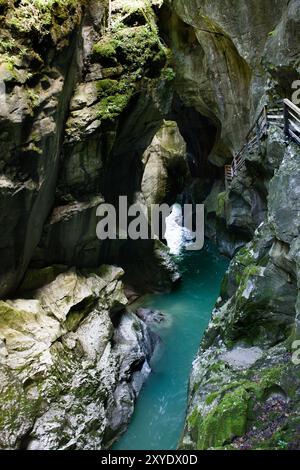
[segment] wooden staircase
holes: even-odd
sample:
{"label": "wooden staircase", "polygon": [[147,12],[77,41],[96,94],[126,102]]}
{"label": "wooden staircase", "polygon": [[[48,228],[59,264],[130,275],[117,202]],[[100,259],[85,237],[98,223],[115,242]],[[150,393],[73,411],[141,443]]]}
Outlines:
{"label": "wooden staircase", "polygon": [[278,101],[265,106],[264,107],[246,137],[246,142],[238,154],[234,158],[231,165],[225,165],[225,181],[226,189],[229,188],[234,178],[238,175],[240,170],[245,166],[245,160],[247,155],[257,151],[261,154],[261,143],[263,139],[268,133],[270,125],[279,127],[284,133],[285,138],[288,142],[291,140],[300,146],[300,109],[288,99],[284,99],[283,101]]}

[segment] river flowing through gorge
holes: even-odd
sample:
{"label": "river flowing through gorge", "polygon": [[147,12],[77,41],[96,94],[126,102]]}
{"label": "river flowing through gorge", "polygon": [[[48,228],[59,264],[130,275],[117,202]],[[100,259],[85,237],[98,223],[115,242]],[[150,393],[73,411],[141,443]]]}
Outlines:
{"label": "river flowing through gorge", "polygon": [[[127,450],[300,450],[300,80],[300,0],[82,0],[0,0],[0,289],[0,450],[79,450],[100,451],[108,449]],[[206,240],[202,250],[192,251],[188,245],[201,243]]]}
{"label": "river flowing through gorge", "polygon": [[228,266],[228,260],[220,255],[215,247],[211,244],[206,244],[203,250],[197,252],[187,251],[177,257],[179,267],[182,274],[182,281],[175,290],[169,293],[156,295],[148,295],[139,300],[138,305],[152,310],[159,310],[168,316],[165,324],[156,326],[156,331],[162,339],[151,365],[152,372],[139,396],[133,418],[127,431],[113,448],[117,450],[151,450],[176,449],[183,427],[186,411],[189,373],[203,334],[208,324],[214,304],[218,296],[221,280]]}

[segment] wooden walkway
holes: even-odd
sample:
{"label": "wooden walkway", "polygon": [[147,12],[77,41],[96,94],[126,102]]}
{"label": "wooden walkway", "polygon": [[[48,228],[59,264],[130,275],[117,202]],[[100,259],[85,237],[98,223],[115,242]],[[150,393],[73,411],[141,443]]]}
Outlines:
{"label": "wooden walkway", "polygon": [[262,110],[254,124],[246,137],[246,143],[240,151],[234,158],[231,165],[225,165],[225,179],[226,189],[229,188],[233,180],[238,174],[241,169],[245,166],[245,160],[247,155],[256,152],[261,153],[261,144],[262,140],[268,133],[270,125],[281,128],[287,141],[292,140],[300,146],[300,109],[293,103],[290,100],[286,99],[265,106]]}

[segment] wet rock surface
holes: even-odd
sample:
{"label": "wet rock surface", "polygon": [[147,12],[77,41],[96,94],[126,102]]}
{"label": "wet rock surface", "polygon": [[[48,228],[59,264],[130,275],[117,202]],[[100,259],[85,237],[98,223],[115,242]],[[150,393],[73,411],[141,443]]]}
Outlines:
{"label": "wet rock surface", "polygon": [[244,348],[238,347],[228,352],[224,353],[220,356],[221,360],[228,364],[228,365],[238,369],[247,369],[250,367],[262,357],[263,353],[261,349],[257,347],[249,348]]}
{"label": "wet rock surface", "polygon": [[154,311],[150,309],[144,308],[140,308],[136,310],[136,315],[147,324],[159,324],[167,321],[167,318],[165,314],[157,310]]}

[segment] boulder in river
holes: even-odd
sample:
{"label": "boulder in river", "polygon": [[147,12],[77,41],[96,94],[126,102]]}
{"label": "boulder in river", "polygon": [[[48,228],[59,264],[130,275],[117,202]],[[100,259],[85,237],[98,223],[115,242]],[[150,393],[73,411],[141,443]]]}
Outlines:
{"label": "boulder in river", "polygon": [[146,323],[157,323],[159,324],[166,321],[167,319],[166,315],[162,312],[158,310],[152,310],[149,308],[138,308],[136,312],[136,314],[140,319]]}

